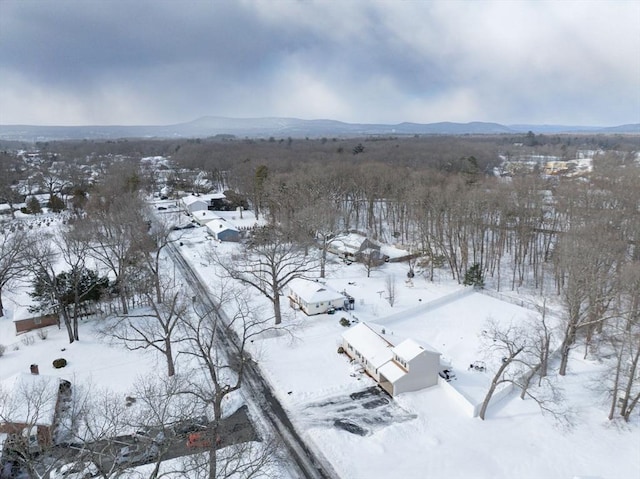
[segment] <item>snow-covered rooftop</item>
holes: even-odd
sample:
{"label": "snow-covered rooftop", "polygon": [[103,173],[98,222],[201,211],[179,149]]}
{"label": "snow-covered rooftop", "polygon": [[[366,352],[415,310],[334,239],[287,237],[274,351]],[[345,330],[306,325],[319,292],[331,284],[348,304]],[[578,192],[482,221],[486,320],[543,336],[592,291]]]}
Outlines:
{"label": "snow-covered rooftop", "polygon": [[185,205],[189,205],[201,201],[207,203],[211,203],[211,200],[218,199],[224,199],[227,197],[222,193],[207,193],[209,194],[192,195],[188,195],[182,198],[182,200]]}
{"label": "snow-covered rooftop", "polygon": [[0,404],[0,415],[6,422],[21,423],[32,425],[52,426],[54,422],[55,412],[60,382],[60,378],[45,375],[22,373],[18,373],[0,382],[0,388],[7,396],[7,400]]}
{"label": "snow-covered rooftop", "polygon": [[308,304],[326,301],[330,301],[343,298],[343,295],[325,284],[320,282],[312,281],[301,278],[296,278],[289,283],[290,291],[295,294]]}
{"label": "snow-covered rooftop", "polygon": [[392,359],[393,355],[392,350],[393,344],[381,336],[368,326],[366,323],[362,322],[355,325],[342,334],[343,339],[345,340],[377,368],[386,362]]}
{"label": "snow-covered rooftop", "polygon": [[393,348],[393,352],[398,356],[408,362],[426,350],[412,339],[406,339]]}
{"label": "snow-covered rooftop", "polygon": [[182,198],[181,201],[187,206],[191,205],[198,202],[202,202],[207,203],[207,202],[208,201],[201,196],[189,195]]}
{"label": "snow-covered rooftop", "polygon": [[393,383],[408,373],[396,363],[392,361],[388,361],[387,363],[378,368],[378,372],[382,375],[388,380]]}
{"label": "snow-covered rooftop", "polygon": [[209,210],[201,210],[193,212],[193,218],[201,224],[205,224],[209,222],[220,218],[217,212]]}
{"label": "snow-covered rooftop", "polygon": [[255,227],[255,226],[265,224],[264,219],[258,220],[253,212],[249,210],[243,210],[241,211],[235,210],[233,211],[214,211],[218,216],[231,224],[238,229],[247,229]]}
{"label": "snow-covered rooftop", "polygon": [[339,249],[347,251],[358,251],[361,247],[364,242],[367,238],[366,237],[356,233],[350,233],[343,235],[337,236],[331,243],[331,247],[335,249]]}
{"label": "snow-covered rooftop", "polygon": [[229,230],[238,231],[238,229],[234,226],[225,220],[221,218],[217,218],[211,220],[206,223],[205,227],[214,233],[217,233],[225,230]]}

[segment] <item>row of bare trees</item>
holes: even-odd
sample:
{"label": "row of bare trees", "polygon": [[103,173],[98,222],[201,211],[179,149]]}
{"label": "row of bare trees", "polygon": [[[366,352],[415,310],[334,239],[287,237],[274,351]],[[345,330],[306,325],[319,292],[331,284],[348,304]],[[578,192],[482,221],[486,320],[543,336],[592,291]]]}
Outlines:
{"label": "row of bare trees", "polygon": [[[443,266],[461,283],[470,267],[478,265],[488,287],[516,291],[521,289],[557,300],[562,305],[561,324],[557,332],[560,376],[567,374],[572,351],[581,345],[584,357],[603,358],[615,357],[608,374],[616,380],[611,387],[612,405],[626,419],[638,400],[637,353],[639,347],[637,287],[632,278],[640,266],[640,164],[627,161],[627,155],[609,153],[595,159],[595,171],[589,178],[553,180],[531,175],[506,181],[468,173],[449,175],[432,171],[403,171],[382,163],[370,163],[322,166],[313,163],[285,173],[269,172],[261,183],[261,207],[272,222],[292,232],[299,242],[315,240],[323,251],[335,235],[357,229],[374,238],[401,243],[426,257],[428,268],[425,272],[432,280],[434,267]],[[325,255],[321,255],[320,267],[323,272]],[[539,371],[539,362],[532,366]]]}
{"label": "row of bare trees", "polygon": [[[275,464],[279,461],[279,445],[272,439],[263,437],[255,430],[245,409],[231,410],[238,401],[228,399],[239,390],[244,381],[245,347],[252,337],[270,326],[252,314],[242,296],[225,292],[218,295],[215,304],[234,311],[230,324],[223,322],[219,310],[209,309],[204,303],[192,304],[181,314],[171,345],[180,353],[182,374],[172,376],[152,375],[140,376],[126,396],[75,380],[63,391],[57,415],[58,419],[51,438],[40,443],[39,454],[34,454],[30,444],[19,435],[6,447],[8,456],[19,463],[30,479],[40,479],[62,464],[94,462],[98,469],[98,477],[106,479],[121,477],[127,471],[128,477],[156,479],[161,477],[226,478],[236,477],[251,478],[273,477]],[[21,425],[27,430],[35,430],[49,414],[52,403],[50,377],[42,377],[42,381],[27,381],[19,388],[0,390],[0,423],[13,423],[19,415]],[[123,446],[135,442],[140,446],[155,451],[149,456],[150,468],[133,472],[128,470],[132,465],[114,460]],[[153,344],[155,335],[161,332],[161,324],[154,326],[149,322],[143,335],[138,330],[118,339],[133,348],[142,341]],[[176,451],[183,451],[187,430],[200,431],[201,443],[198,449],[170,461]],[[235,326],[240,332],[230,346],[223,351],[218,346],[219,337],[226,329]],[[110,334],[122,324],[116,320],[110,327],[105,326],[105,334]],[[135,431],[148,431],[147,435],[134,438]],[[139,318],[132,316],[128,319],[134,324]]]}
{"label": "row of bare trees", "polygon": [[[243,477],[271,477],[270,464],[277,460],[277,446],[264,438],[258,444],[254,431],[234,444],[220,443],[219,436],[230,442],[234,436],[225,424],[229,410],[226,399],[238,391],[244,382],[247,344],[253,336],[273,327],[273,318],[256,315],[248,306],[245,296],[228,290],[219,294],[214,301],[204,301],[185,289],[183,280],[175,276],[165,259],[165,247],[178,240],[168,223],[151,214],[138,189],[134,171],[119,167],[93,189],[85,209],[55,236],[31,235],[25,254],[25,269],[49,295],[48,304],[54,304],[68,330],[70,343],[79,339],[77,308],[64,307],[69,303],[78,304],[89,292],[74,284],[75,301],[66,301],[59,286],[61,271],[78,272],[94,268],[110,278],[106,299],[114,316],[100,320],[104,337],[131,350],[146,349],[160,354],[167,366],[166,378],[151,382],[145,378],[139,381],[139,390],[132,392],[133,405],[127,408],[121,398],[99,391],[96,396],[107,398],[98,404],[94,398],[95,390],[73,400],[78,413],[68,433],[76,440],[88,444],[89,458],[99,465],[101,477],[119,477],[124,467],[101,459],[105,454],[113,456],[116,436],[128,434],[142,426],[164,431],[167,437],[174,438],[171,426],[207,412],[210,420],[205,433],[208,445],[202,452],[171,463],[169,470],[159,455],[148,477],[154,478],[171,473],[193,477],[223,478],[239,474]],[[67,457],[45,464],[25,452],[23,459],[32,478],[64,462],[79,458]],[[218,345],[221,336],[232,338],[225,351]],[[11,415],[5,408],[0,414]]]}

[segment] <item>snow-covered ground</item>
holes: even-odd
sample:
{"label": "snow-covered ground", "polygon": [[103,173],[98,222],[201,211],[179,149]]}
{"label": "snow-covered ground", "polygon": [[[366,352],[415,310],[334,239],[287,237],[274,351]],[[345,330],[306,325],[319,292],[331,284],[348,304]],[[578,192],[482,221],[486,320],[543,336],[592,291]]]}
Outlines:
{"label": "snow-covered ground", "polygon": [[[365,268],[355,263],[348,265],[335,260],[327,276],[327,284],[339,291],[346,290],[355,300],[355,311],[306,317],[303,313],[289,309],[287,300],[282,301],[287,316],[288,334],[264,338],[252,344],[254,356],[297,427],[334,467],[340,477],[359,478],[397,477],[410,478],[556,478],[595,477],[606,479],[640,477],[640,424],[636,417],[631,425],[607,421],[607,405],[593,386],[602,377],[601,365],[581,359],[577,353],[572,357],[569,374],[560,380],[567,402],[564,406],[573,411],[572,427],[561,426],[554,418],[543,414],[533,400],[520,400],[517,390],[490,405],[485,422],[472,416],[451,390],[450,385],[473,403],[481,403],[490,380],[488,373],[467,370],[470,363],[482,359],[479,337],[488,319],[504,324],[524,322],[536,312],[478,293],[461,293],[462,288],[440,273],[433,284],[419,275],[410,282],[405,282],[408,265],[389,263],[377,269],[367,279]],[[338,323],[341,317],[369,322],[390,337],[411,338],[428,344],[443,354],[443,359],[451,363],[458,379],[421,391],[402,394],[393,399],[369,392],[376,383],[337,352],[343,327]],[[219,253],[236,247],[203,240],[203,229],[195,229],[182,238],[188,258],[199,273],[210,284],[217,282],[213,267],[201,261],[205,248],[217,247]],[[396,301],[392,308],[386,298],[386,282],[389,275],[396,278]],[[345,423],[357,425],[356,434],[337,426]]]}
{"label": "snow-covered ground", "polygon": [[[533,400],[520,400],[516,392],[490,405],[485,422],[471,417],[468,410],[456,398],[449,386],[462,393],[470,401],[480,401],[489,376],[477,371],[467,371],[468,364],[481,358],[478,339],[488,317],[502,323],[519,322],[534,312],[478,293],[467,294],[442,271],[432,283],[419,274],[410,283],[406,282],[407,264],[388,263],[373,271],[369,279],[363,266],[333,261],[327,273],[327,283],[339,292],[345,290],[355,298],[355,311],[309,317],[291,309],[283,297],[287,333],[256,338],[251,345],[252,354],[299,430],[343,478],[516,478],[520,479],[594,477],[605,479],[640,478],[640,421],[635,417],[630,425],[606,420],[607,406],[592,385],[601,379],[601,365],[581,359],[577,353],[570,361],[570,373],[559,381],[566,392],[567,404],[575,411],[574,426],[569,429],[558,426],[553,418],[542,414]],[[109,345],[94,334],[92,321],[81,325],[81,340],[69,346],[65,331],[50,326],[47,339],[42,341],[34,331],[32,344],[25,344],[24,335],[16,337],[11,317],[0,318],[0,344],[8,346],[0,361],[0,382],[20,372],[28,372],[31,364],[39,364],[40,372],[108,388],[126,395],[139,377],[163,369],[162,359],[153,353],[133,352]],[[379,393],[374,382],[337,351],[341,335],[346,329],[338,323],[341,318],[368,322],[394,338],[412,338],[435,347],[452,365],[458,379],[421,391],[401,394],[393,399]],[[220,281],[203,252],[214,247],[222,254],[230,253],[237,245],[220,244],[205,238],[205,227],[180,232],[183,254],[210,286]],[[393,308],[385,298],[387,277],[395,277],[396,299]],[[269,312],[269,302],[247,290],[257,308]],[[52,368],[53,359],[65,357],[69,366],[60,370]],[[6,296],[20,303],[25,301],[24,295],[10,290]],[[344,424],[357,426],[355,434],[344,429]],[[11,300],[4,304],[11,310]]]}

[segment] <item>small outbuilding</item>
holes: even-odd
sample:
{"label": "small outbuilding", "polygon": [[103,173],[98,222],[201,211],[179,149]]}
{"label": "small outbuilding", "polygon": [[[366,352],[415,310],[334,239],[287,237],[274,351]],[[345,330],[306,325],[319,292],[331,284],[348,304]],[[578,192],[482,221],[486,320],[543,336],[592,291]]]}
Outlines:
{"label": "small outbuilding", "polygon": [[345,307],[345,302],[347,299],[342,293],[338,292],[321,282],[307,280],[300,278],[296,278],[289,283],[289,297],[291,307],[304,311],[308,315],[313,315],[325,313],[332,310]]}

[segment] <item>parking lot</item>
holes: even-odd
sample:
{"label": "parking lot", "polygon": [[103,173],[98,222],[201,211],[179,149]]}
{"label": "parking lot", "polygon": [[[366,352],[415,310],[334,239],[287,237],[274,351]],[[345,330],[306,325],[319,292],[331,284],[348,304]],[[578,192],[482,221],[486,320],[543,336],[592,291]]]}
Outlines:
{"label": "parking lot", "polygon": [[310,425],[319,425],[341,429],[353,434],[364,436],[368,435],[391,424],[408,421],[415,419],[417,415],[409,413],[400,407],[383,391],[376,385],[348,395],[337,396],[310,403],[305,405],[304,420]]}

